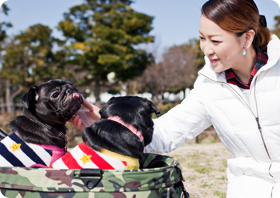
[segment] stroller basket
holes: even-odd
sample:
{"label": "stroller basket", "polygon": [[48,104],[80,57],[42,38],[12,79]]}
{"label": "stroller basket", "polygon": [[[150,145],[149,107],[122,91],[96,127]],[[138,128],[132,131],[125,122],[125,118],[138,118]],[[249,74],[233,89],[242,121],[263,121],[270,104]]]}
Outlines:
{"label": "stroller basket", "polygon": [[3,195],[9,198],[16,198],[20,197],[29,198],[59,197],[84,198],[88,197],[109,198],[123,198],[127,197],[132,198],[174,197],[189,197],[188,193],[184,190],[183,177],[181,172],[182,168],[178,161],[171,157],[153,154],[145,154],[144,160],[141,161],[140,165],[141,169],[135,170],[126,170],[122,171],[114,170],[87,169],[75,170],[76,169],[68,170],[48,169],[40,168],[26,168],[18,167],[6,168],[0,167],[0,188]]}

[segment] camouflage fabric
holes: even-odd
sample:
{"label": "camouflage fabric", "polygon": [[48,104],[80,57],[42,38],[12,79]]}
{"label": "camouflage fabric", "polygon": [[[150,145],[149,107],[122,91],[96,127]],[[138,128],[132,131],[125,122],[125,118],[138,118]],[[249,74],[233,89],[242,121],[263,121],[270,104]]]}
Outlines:
{"label": "camouflage fabric", "polygon": [[182,168],[176,159],[161,155],[149,154],[145,154],[145,158],[141,163],[141,169],[120,171],[116,170],[99,170],[101,174],[101,179],[94,188],[90,189],[88,187],[88,183],[84,183],[80,176],[82,174],[81,170],[60,170],[52,169],[11,167],[13,168],[0,168],[0,183],[1,193],[8,198],[19,198],[23,197],[28,198],[43,198],[47,197],[60,198],[128,198],[146,197],[148,198],[159,197],[188,197],[188,194],[184,190],[182,182],[183,178],[181,172]]}

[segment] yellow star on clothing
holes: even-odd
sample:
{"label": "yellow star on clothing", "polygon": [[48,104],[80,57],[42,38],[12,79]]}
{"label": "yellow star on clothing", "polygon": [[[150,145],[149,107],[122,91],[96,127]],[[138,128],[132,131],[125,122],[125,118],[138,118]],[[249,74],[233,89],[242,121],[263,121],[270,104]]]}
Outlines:
{"label": "yellow star on clothing", "polygon": [[20,150],[20,148],[21,144],[15,144],[13,141],[13,145],[10,147],[13,151],[14,153],[16,150]]}
{"label": "yellow star on clothing", "polygon": [[83,157],[80,159],[83,163],[84,164],[88,162],[90,162],[91,155],[87,155],[83,154]]}

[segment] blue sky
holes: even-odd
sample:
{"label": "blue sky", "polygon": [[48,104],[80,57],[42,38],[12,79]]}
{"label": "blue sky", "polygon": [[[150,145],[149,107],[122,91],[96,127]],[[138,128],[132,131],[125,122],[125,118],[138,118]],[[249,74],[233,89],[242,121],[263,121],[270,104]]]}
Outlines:
{"label": "blue sky", "polygon": [[[189,39],[194,38],[198,38],[199,23],[200,17],[200,8],[207,0],[136,0],[131,6],[135,10],[155,17],[153,24],[153,29],[150,35],[154,35],[161,51],[173,45],[179,45],[188,42]],[[83,3],[83,0],[8,0],[6,3],[11,10],[7,18],[2,12],[0,15],[0,21],[10,21],[14,27],[8,31],[9,34],[16,34],[32,25],[39,23],[46,25],[54,29],[54,36],[59,37],[63,36],[55,28],[59,21],[63,20],[63,13],[68,11],[70,7]],[[255,0],[261,14],[265,15],[267,19],[268,27],[273,29],[274,21],[273,17],[280,14],[280,8],[273,0]]]}

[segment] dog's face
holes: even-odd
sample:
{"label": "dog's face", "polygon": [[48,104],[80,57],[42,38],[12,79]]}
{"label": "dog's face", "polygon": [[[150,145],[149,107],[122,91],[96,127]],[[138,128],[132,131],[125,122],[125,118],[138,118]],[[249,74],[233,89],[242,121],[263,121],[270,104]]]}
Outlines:
{"label": "dog's face", "polygon": [[[152,113],[154,113],[159,117],[160,113],[159,109],[150,101],[145,98],[134,96],[126,96],[124,97],[113,97],[103,106],[99,112],[101,116],[100,120],[84,130],[83,133],[83,139],[92,149],[99,150],[103,148],[111,151],[119,153],[123,155],[134,157],[140,159],[143,157],[143,152],[144,146],[148,145],[152,141],[153,129]],[[142,143],[138,136],[133,133],[127,128],[121,124],[117,122],[107,119],[108,117],[112,117],[114,116],[118,116],[126,123],[133,126],[135,128],[141,133],[144,139]]]}
{"label": "dog's face", "polygon": [[26,109],[34,115],[47,123],[51,125],[53,123],[62,124],[69,120],[81,107],[83,101],[82,97],[78,92],[73,83],[59,79],[55,79],[57,80],[52,80],[42,84],[38,86],[31,87],[29,91],[20,100]]}

